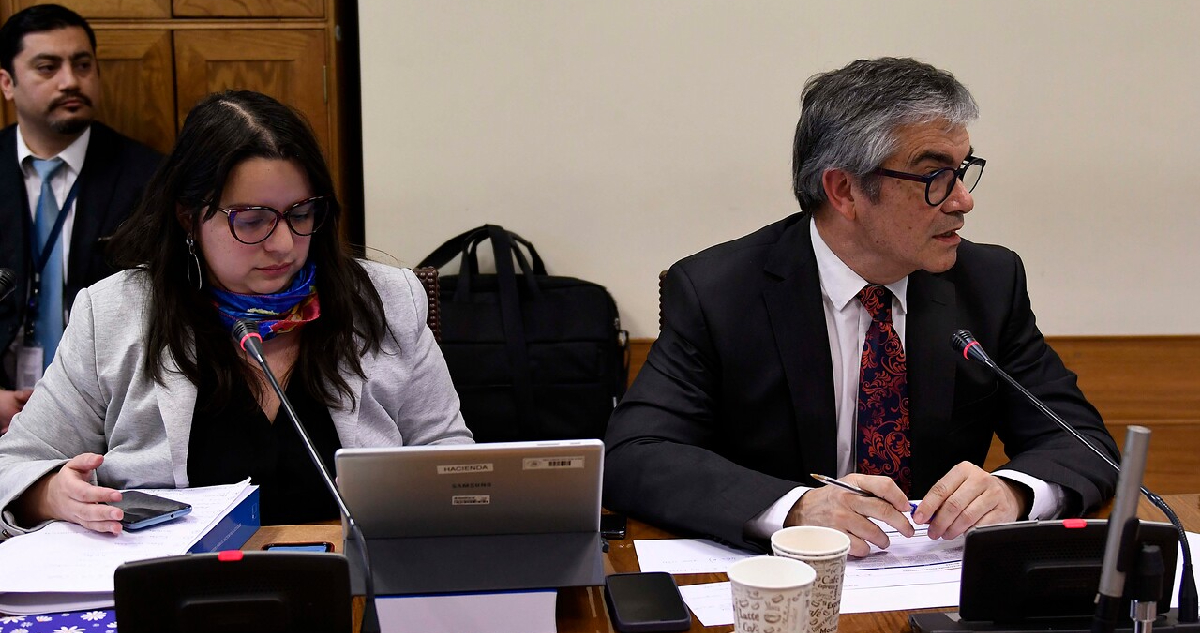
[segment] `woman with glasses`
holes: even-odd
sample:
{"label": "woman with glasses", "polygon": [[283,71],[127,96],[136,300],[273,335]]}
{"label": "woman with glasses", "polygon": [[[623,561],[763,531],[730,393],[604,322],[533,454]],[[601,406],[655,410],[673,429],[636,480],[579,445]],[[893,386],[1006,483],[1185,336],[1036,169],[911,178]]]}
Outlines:
{"label": "woman with glasses", "polygon": [[113,239],[112,252],[126,270],[80,292],[55,360],[8,434],[0,438],[0,529],[12,536],[58,518],[102,532],[120,532],[120,510],[101,503],[119,499],[119,489],[188,487],[232,483],[251,478],[259,487],[263,523],[297,523],[338,518],[338,511],[266,377],[230,336],[233,323],[246,318],[256,323],[268,361],[330,470],[337,448],[471,442],[445,363],[426,323],[427,297],[413,272],[352,259],[339,240],[340,209],[329,172],[312,131],[293,110],[260,93],[237,91],[210,95],[190,112],[172,153],[149,184],[141,207]]}

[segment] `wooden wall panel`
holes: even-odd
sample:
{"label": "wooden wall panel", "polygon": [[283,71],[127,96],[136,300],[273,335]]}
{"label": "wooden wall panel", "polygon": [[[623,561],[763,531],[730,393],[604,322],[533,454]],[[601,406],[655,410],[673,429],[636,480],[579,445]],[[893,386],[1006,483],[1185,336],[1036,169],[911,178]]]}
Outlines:
{"label": "wooden wall panel", "polygon": [[1079,375],[1081,388],[1107,419],[1136,421],[1163,420],[1200,420],[1200,362],[1200,336],[1174,336],[1106,337],[1092,336],[1088,337],[1053,337],[1048,339],[1068,367]]}
{"label": "wooden wall panel", "polygon": [[[99,62],[101,91],[96,118],[114,129],[164,153],[170,150],[175,138],[174,105],[174,74],[171,42],[168,30],[96,29],[97,57]],[[16,123],[16,112],[11,102],[3,101],[1,124]]]}
{"label": "wooden wall panel", "polygon": [[[171,0],[14,0],[14,13],[34,5],[54,2],[70,9],[89,19],[96,18],[130,18],[134,19],[155,18],[171,18]],[[96,25],[92,24],[94,30]]]}
{"label": "wooden wall panel", "polygon": [[97,56],[100,62],[101,100],[96,118],[119,131],[166,154],[171,150],[176,134],[174,123],[175,96],[171,38],[168,30],[104,30],[97,32]]}
{"label": "wooden wall panel", "polygon": [[[1078,374],[1081,388],[1101,413],[1110,432],[1123,448],[1127,426],[1136,423],[1147,427],[1152,431],[1145,482],[1146,487],[1160,494],[1200,493],[1200,368],[1193,359],[1200,357],[1200,336],[1088,336],[1084,337],[1048,337],[1048,342],[1059,352],[1067,366]],[[645,361],[654,339],[633,339],[631,343],[630,382]],[[1006,462],[1000,443],[995,440],[984,466],[993,469]]]}
{"label": "wooden wall panel", "polygon": [[[1200,492],[1200,422],[1157,421],[1141,424],[1151,430],[1151,436],[1143,485],[1157,494],[1186,494]],[[999,439],[994,439],[985,464],[986,469],[993,470],[1008,462]],[[1126,433],[1129,423],[1106,420],[1106,425],[1123,451]]]}
{"label": "wooden wall panel", "polygon": [[[188,111],[200,98],[212,91],[236,88],[259,90],[301,111],[312,126],[333,173],[335,189],[349,202],[344,229],[350,231],[355,242],[362,242],[361,171],[340,163],[343,142],[354,145],[360,135],[356,117],[343,121],[339,107],[343,86],[340,71],[357,76],[357,70],[344,70],[343,50],[358,50],[355,5],[334,0],[58,0],[90,19],[97,36],[97,54],[101,61],[101,91],[96,117],[118,130],[161,151],[169,150]],[[21,9],[49,0],[0,0],[0,22]],[[0,128],[15,122],[15,110],[5,101],[0,101]]]}
{"label": "wooden wall panel", "polygon": [[173,7],[176,16],[197,17],[292,17],[319,18],[324,16],[324,0],[174,0]]}
{"label": "wooden wall panel", "polygon": [[322,74],[312,70],[322,68],[326,56],[324,32],[319,30],[182,30],[174,33],[177,76],[177,118],[180,126],[191,107],[208,93],[233,88],[258,90],[298,109],[306,116],[323,148],[331,148],[331,127]]}

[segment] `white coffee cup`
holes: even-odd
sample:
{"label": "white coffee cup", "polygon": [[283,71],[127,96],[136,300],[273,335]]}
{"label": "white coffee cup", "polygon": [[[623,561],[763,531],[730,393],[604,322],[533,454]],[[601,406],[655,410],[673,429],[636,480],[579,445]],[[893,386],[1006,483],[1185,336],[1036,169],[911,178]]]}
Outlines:
{"label": "white coffee cup", "polygon": [[817,574],[810,601],[810,628],[812,633],[837,633],[839,620],[841,596],[850,541],[847,535],[836,529],[819,526],[791,526],[775,532],[771,537],[772,549],[775,555],[801,561],[811,566]]}
{"label": "white coffee cup", "polygon": [[775,556],[758,556],[736,561],[728,569],[734,609],[735,633],[809,633],[809,599],[817,576],[812,567],[798,560]]}

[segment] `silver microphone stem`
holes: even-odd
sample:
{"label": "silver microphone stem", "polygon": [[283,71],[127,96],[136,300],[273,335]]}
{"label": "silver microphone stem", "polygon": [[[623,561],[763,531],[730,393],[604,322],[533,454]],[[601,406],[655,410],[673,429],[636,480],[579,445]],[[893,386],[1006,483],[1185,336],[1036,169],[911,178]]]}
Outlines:
{"label": "silver microphone stem", "polygon": [[[1142,479],[1146,462],[1150,431],[1145,427],[1135,425],[1128,427],[1118,480],[1117,490],[1113,509],[1110,515],[1102,573],[1099,588],[1102,594],[1112,597],[1122,597],[1125,583],[1125,568],[1118,568],[1118,557],[1122,554],[1121,547],[1128,538],[1123,532],[1129,520],[1135,518]],[[1136,555],[1131,552],[1126,554],[1127,559]]]}
{"label": "silver microphone stem", "polygon": [[1131,602],[1130,616],[1133,622],[1133,633],[1151,633],[1153,628],[1153,624],[1157,617],[1157,601],[1151,600],[1145,601],[1135,600]]}
{"label": "silver microphone stem", "polygon": [[1138,524],[1136,512],[1147,455],[1150,432],[1147,428],[1135,425],[1128,428],[1118,479],[1117,490],[1113,509],[1108,520],[1108,530],[1097,599],[1097,606],[1092,626],[1092,633],[1111,633],[1115,630],[1119,604],[1124,594],[1126,574],[1130,566],[1138,558],[1136,536]]}

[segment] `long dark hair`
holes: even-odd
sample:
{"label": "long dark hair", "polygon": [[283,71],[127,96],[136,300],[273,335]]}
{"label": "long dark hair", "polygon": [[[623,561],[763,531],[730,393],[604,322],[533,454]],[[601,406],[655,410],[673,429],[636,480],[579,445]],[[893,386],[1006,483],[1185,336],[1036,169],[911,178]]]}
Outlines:
{"label": "long dark hair", "polygon": [[[326,406],[336,406],[340,392],[354,407],[354,396],[338,368],[344,367],[365,378],[359,357],[369,352],[378,352],[388,332],[381,299],[363,267],[345,251],[339,238],[340,210],[330,173],[312,130],[299,113],[268,96],[253,91],[228,91],[209,95],[190,111],[171,153],[148,184],[141,206],[117,231],[109,253],[119,267],[144,269],[149,276],[146,343],[144,353],[146,376],[163,384],[163,349],[169,352],[182,373],[198,386],[203,374],[216,379],[216,391],[210,405],[220,407],[229,401],[235,379],[243,381],[259,396],[259,384],[222,324],[207,290],[197,290],[195,266],[188,252],[186,223],[194,231],[213,214],[231,169],[249,158],[288,159],[304,170],[315,195],[327,196],[330,202],[324,223],[311,238],[308,260],[316,263],[316,283],[320,298],[321,316],[301,329],[299,354],[292,375],[303,381],[306,391]],[[204,368],[197,361],[197,350],[203,350]]]}

